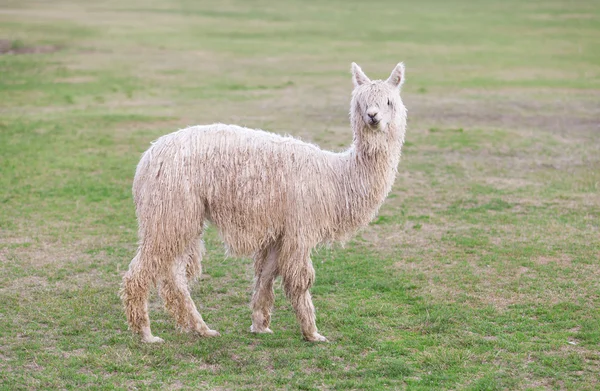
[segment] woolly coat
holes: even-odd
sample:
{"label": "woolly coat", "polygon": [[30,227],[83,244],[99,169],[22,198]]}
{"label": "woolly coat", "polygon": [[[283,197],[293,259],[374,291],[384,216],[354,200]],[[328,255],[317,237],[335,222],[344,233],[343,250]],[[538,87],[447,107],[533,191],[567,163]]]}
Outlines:
{"label": "woolly coat", "polygon": [[[347,151],[339,153],[329,152],[295,138],[232,125],[217,124],[190,127],[161,137],[143,154],[135,175],[133,191],[140,228],[140,239],[148,245],[169,247],[154,250],[180,253],[189,241],[201,234],[205,220],[212,222],[218,229],[230,253],[237,255],[251,255],[268,244],[280,240],[292,247],[311,248],[320,243],[332,241],[345,241],[360,227],[366,225],[375,215],[390,190],[394,180],[403,140],[406,114],[403,105],[387,134],[369,134],[355,135],[353,144]],[[359,117],[351,120],[361,126]]]}

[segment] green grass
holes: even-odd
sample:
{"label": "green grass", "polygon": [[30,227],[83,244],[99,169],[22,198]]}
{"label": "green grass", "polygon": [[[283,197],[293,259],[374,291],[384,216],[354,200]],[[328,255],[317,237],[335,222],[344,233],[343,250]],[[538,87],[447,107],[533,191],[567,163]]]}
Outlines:
{"label": "green grass", "polygon": [[[0,8],[0,46],[15,53],[0,56],[0,390],[68,389],[349,390],[594,390],[600,388],[600,138],[600,5],[589,1],[494,1],[354,2],[330,1],[242,2],[162,1],[44,2],[8,0]],[[329,345],[303,342],[290,305],[278,287],[271,335],[249,334],[252,269],[248,259],[226,258],[214,228],[208,229],[204,276],[191,292],[208,324],[221,332],[222,338],[202,339],[178,332],[154,293],[150,306],[154,332],[166,340],[165,345],[144,345],[128,331],[117,290],[136,248],[136,221],[131,195],[131,180],[140,155],[158,136],[192,124],[217,122],[234,123],[295,135],[338,151],[352,139],[347,117],[351,88],[349,64],[356,60],[371,78],[385,78],[399,60],[407,64],[407,79],[402,96],[409,110],[409,129],[396,185],[374,222],[345,247],[321,248],[312,255],[317,275],[313,293],[320,331],[330,339]]]}

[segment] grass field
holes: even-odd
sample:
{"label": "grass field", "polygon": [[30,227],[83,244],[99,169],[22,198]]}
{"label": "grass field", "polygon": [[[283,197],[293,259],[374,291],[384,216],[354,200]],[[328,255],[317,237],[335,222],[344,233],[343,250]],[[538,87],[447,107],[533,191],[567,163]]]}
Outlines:
{"label": "grass field", "polygon": [[[0,377],[0,390],[204,389],[209,390],[600,390],[600,4],[596,1],[353,1],[196,1],[190,0],[68,1],[3,0],[0,6]],[[177,331],[155,294],[150,301],[154,332],[167,341],[161,345],[143,345],[127,329],[117,290],[136,247],[136,223],[130,188],[140,154],[158,136],[192,124],[226,122],[291,134],[338,151],[349,145],[352,138],[347,116],[352,85],[349,71],[352,60],[358,62],[371,78],[385,78],[399,60],[407,65],[407,79],[402,95],[409,112],[409,128],[397,181],[378,218],[345,247],[322,248],[312,256],[317,275],[313,293],[320,329],[332,342],[314,345],[303,341],[291,309],[278,286],[272,336],[249,334],[252,269],[248,259],[225,258],[217,233],[209,228],[203,277],[192,293],[207,323],[222,333],[219,339],[200,339]]]}

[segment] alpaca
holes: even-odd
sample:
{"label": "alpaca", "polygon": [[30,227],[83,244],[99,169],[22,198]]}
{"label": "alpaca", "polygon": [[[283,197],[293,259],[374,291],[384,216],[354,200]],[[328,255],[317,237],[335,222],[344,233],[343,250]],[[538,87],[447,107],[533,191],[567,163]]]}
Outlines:
{"label": "alpaca", "polygon": [[188,283],[201,274],[202,236],[206,221],[215,225],[230,254],[253,257],[255,275],[250,332],[270,333],[271,310],[274,302],[273,283],[276,276],[281,276],[284,290],[293,307],[304,338],[309,341],[328,341],[317,331],[314,308],[309,290],[316,278],[310,256],[312,248],[320,244],[348,240],[352,234],[372,220],[391,189],[396,175],[406,129],[406,109],[400,97],[400,87],[404,80],[404,65],[399,62],[387,80],[370,80],[356,63],[352,63],[353,92],[351,101],[350,118],[353,131],[353,143],[346,152],[334,153],[294,138],[237,126],[220,124],[189,127],[161,137],[144,153],[137,167],[133,185],[133,192],[139,226],[139,248],[123,278],[121,295],[130,329],[139,334],[144,342],[162,342],[161,338],[152,335],[147,306],[149,289],[157,284],[165,306],[182,330],[195,332],[201,336],[219,336],[205,324],[190,295]]}

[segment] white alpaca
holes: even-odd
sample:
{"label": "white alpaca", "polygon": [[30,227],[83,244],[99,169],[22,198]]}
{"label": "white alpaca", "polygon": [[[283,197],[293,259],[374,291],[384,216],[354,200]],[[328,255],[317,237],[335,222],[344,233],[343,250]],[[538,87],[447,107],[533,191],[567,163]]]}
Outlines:
{"label": "white alpaca", "polygon": [[281,275],[286,296],[290,299],[305,338],[310,341],[327,341],[317,332],[314,309],[309,290],[316,278],[310,257],[311,250],[320,243],[346,240],[359,228],[368,224],[376,214],[391,188],[396,175],[406,128],[406,109],[400,98],[400,87],[404,80],[404,65],[397,65],[387,80],[370,80],[354,62],[352,69],[354,86],[350,114],[354,137],[350,149],[341,153],[329,152],[294,138],[236,126],[219,124],[189,127],[161,137],[143,154],[135,175],[133,191],[139,225],[139,249],[123,279],[121,294],[130,328],[141,335],[144,342],[161,342],[151,334],[147,303],[149,289],[157,284],[166,307],[183,330],[195,332],[203,336],[220,335],[205,324],[189,294],[188,281],[201,274],[202,236],[206,220],[216,226],[230,253],[254,258],[255,284],[252,300],[252,333],[268,333],[273,302],[273,280]]}

